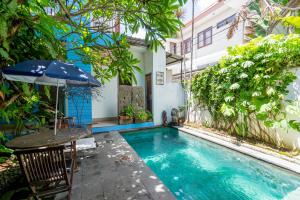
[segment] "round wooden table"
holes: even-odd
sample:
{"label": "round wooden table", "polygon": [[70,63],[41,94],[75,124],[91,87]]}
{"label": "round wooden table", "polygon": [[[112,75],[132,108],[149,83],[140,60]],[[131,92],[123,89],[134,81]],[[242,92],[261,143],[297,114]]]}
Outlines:
{"label": "round wooden table", "polygon": [[21,136],[14,139],[6,143],[6,145],[8,148],[21,150],[22,149],[38,148],[47,147],[51,147],[65,144],[70,142],[71,152],[71,157],[74,161],[74,170],[78,171],[77,163],[76,159],[77,155],[76,148],[76,140],[83,138],[92,134],[90,129],[80,128],[72,128],[58,129],[56,135],[54,135],[54,130],[52,129],[41,128],[37,133]]}
{"label": "round wooden table", "polygon": [[6,147],[13,149],[26,149],[31,148],[48,147],[60,145],[70,142],[76,142],[76,140],[83,138],[87,136],[91,135],[91,131],[89,129],[81,128],[72,128],[58,129],[56,135],[54,135],[54,130],[43,128],[36,133],[22,136],[21,136],[14,139],[6,143]]}

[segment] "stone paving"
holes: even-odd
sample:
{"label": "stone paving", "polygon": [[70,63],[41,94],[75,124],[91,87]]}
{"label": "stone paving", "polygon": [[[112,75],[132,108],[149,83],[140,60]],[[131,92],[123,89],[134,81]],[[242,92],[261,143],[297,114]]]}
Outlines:
{"label": "stone paving", "polygon": [[[118,200],[149,200],[166,200],[175,199],[171,192],[167,189],[154,173],[148,168],[131,147],[118,132],[111,132],[94,135],[98,146],[95,150],[82,152],[81,159],[80,170],[74,174],[74,177],[72,193],[72,200],[93,200],[97,199]],[[58,199],[65,199],[65,196],[60,195],[55,198]]]}

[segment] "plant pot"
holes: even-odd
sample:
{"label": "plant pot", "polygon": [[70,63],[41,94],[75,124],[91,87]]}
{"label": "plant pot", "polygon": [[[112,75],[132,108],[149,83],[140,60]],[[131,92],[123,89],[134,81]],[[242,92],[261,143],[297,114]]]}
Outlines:
{"label": "plant pot", "polygon": [[128,116],[119,116],[119,124],[121,125],[128,124],[132,124],[133,122],[133,118]]}

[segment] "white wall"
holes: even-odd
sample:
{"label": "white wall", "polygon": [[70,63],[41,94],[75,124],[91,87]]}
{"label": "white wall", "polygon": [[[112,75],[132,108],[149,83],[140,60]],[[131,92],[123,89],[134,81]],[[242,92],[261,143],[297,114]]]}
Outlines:
{"label": "white wall", "polygon": [[185,102],[184,101],[184,91],[180,83],[167,83],[167,84],[160,86],[155,87],[155,94],[154,96],[156,97],[154,103],[155,107],[154,112],[155,112],[154,121],[155,125],[161,125],[162,123],[162,112],[165,111],[167,112],[167,118],[169,123],[171,120],[171,110],[174,108],[178,109],[179,106],[183,106]]}
{"label": "white wall", "polygon": [[138,65],[142,71],[142,72],[135,71],[135,76],[137,80],[137,83],[133,83],[134,86],[140,86],[145,87],[145,61],[144,54],[146,50],[145,48],[139,47],[141,48],[135,47],[131,47],[130,51],[131,51],[134,57],[135,58],[136,58],[140,61]]}
{"label": "white wall", "polygon": [[[102,86],[101,91],[101,96],[96,98],[93,98],[92,103],[92,118],[95,119],[99,119],[117,117],[118,115],[118,77],[114,77],[108,82],[107,82]],[[135,75],[137,80],[137,83],[133,85],[143,86],[145,86],[144,64],[144,52],[146,51],[144,47],[131,47],[131,53],[132,51],[134,57],[140,60],[139,67],[144,71],[141,73],[137,71],[136,71]]]}
{"label": "white wall", "polygon": [[93,119],[97,119],[115,117],[118,115],[118,79],[119,78],[115,77],[108,82],[103,85],[101,89],[101,96],[96,98],[92,98],[92,117]]}
{"label": "white wall", "polygon": [[[288,120],[295,120],[300,121],[300,73],[300,68],[295,68],[290,71],[294,72],[297,77],[297,78],[293,83],[288,86],[289,93],[286,98],[286,99],[290,100],[295,101],[298,103],[298,108],[299,110],[294,113],[288,113]],[[276,137],[285,142],[289,147],[300,149],[300,133],[295,130],[291,129],[287,130],[288,129],[278,128],[275,133]]]}
{"label": "white wall", "polygon": [[[184,105],[184,91],[179,83],[175,83],[167,82],[166,75],[166,54],[164,48],[158,48],[157,52],[153,52],[149,50],[133,48],[131,50],[135,58],[137,58],[141,61],[139,65],[143,71],[142,73],[136,72],[137,83],[133,85],[136,85],[145,87],[145,74],[152,73],[152,106],[153,118],[155,125],[162,125],[162,113],[164,110],[167,111],[169,121],[171,118],[170,114],[172,108],[177,108],[180,106]],[[93,99],[92,104],[93,113],[92,115],[93,119],[97,119],[113,117],[117,117],[118,113],[118,80],[115,76],[110,82],[105,84],[102,89],[102,97],[97,99]],[[156,72],[164,72],[164,85],[156,85]]]}
{"label": "white wall", "polygon": [[[195,26],[196,26],[195,30],[194,35],[196,38],[198,33],[210,27],[213,27],[212,32],[213,37],[212,38],[212,44],[209,45],[198,49],[197,45],[193,45],[195,54],[194,53],[195,58],[203,56],[220,51],[227,49],[228,46],[232,46],[234,45],[243,43],[242,24],[239,25],[239,28],[233,37],[230,39],[227,38],[227,34],[229,25],[226,25],[219,28],[216,27],[217,23],[236,13],[236,10],[230,9],[229,7],[223,6],[225,7],[220,8],[213,13],[199,21]],[[191,37],[191,30],[190,26],[184,32],[185,39]],[[197,38],[194,39],[194,44],[197,44]],[[190,57],[190,54],[187,54],[188,57]]]}
{"label": "white wall", "polygon": [[[152,107],[153,109],[153,118],[155,125],[162,125],[162,112],[165,110],[167,113],[168,120],[170,121],[171,118],[170,113],[172,108],[178,108],[178,106],[184,105],[184,91],[179,83],[166,83],[166,54],[164,48],[158,48],[157,52],[148,52],[147,58],[152,57],[153,68],[152,73],[152,83],[153,83],[152,87],[153,99],[152,97],[153,103]],[[164,72],[164,85],[156,85],[156,72]]]}

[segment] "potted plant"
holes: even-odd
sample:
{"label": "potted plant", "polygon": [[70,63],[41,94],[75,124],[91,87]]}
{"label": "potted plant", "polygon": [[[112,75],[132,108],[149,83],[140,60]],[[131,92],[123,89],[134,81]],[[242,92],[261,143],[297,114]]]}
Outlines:
{"label": "potted plant", "polygon": [[134,111],[134,109],[132,105],[131,104],[123,108],[123,110],[119,116],[119,124],[128,124],[133,123]]}
{"label": "potted plant", "polygon": [[151,112],[150,111],[146,111],[147,115],[147,120],[148,122],[152,122],[153,120],[153,116]]}
{"label": "potted plant", "polygon": [[135,123],[139,123],[146,122],[148,118],[148,115],[146,111],[142,109],[138,109],[135,114]]}

